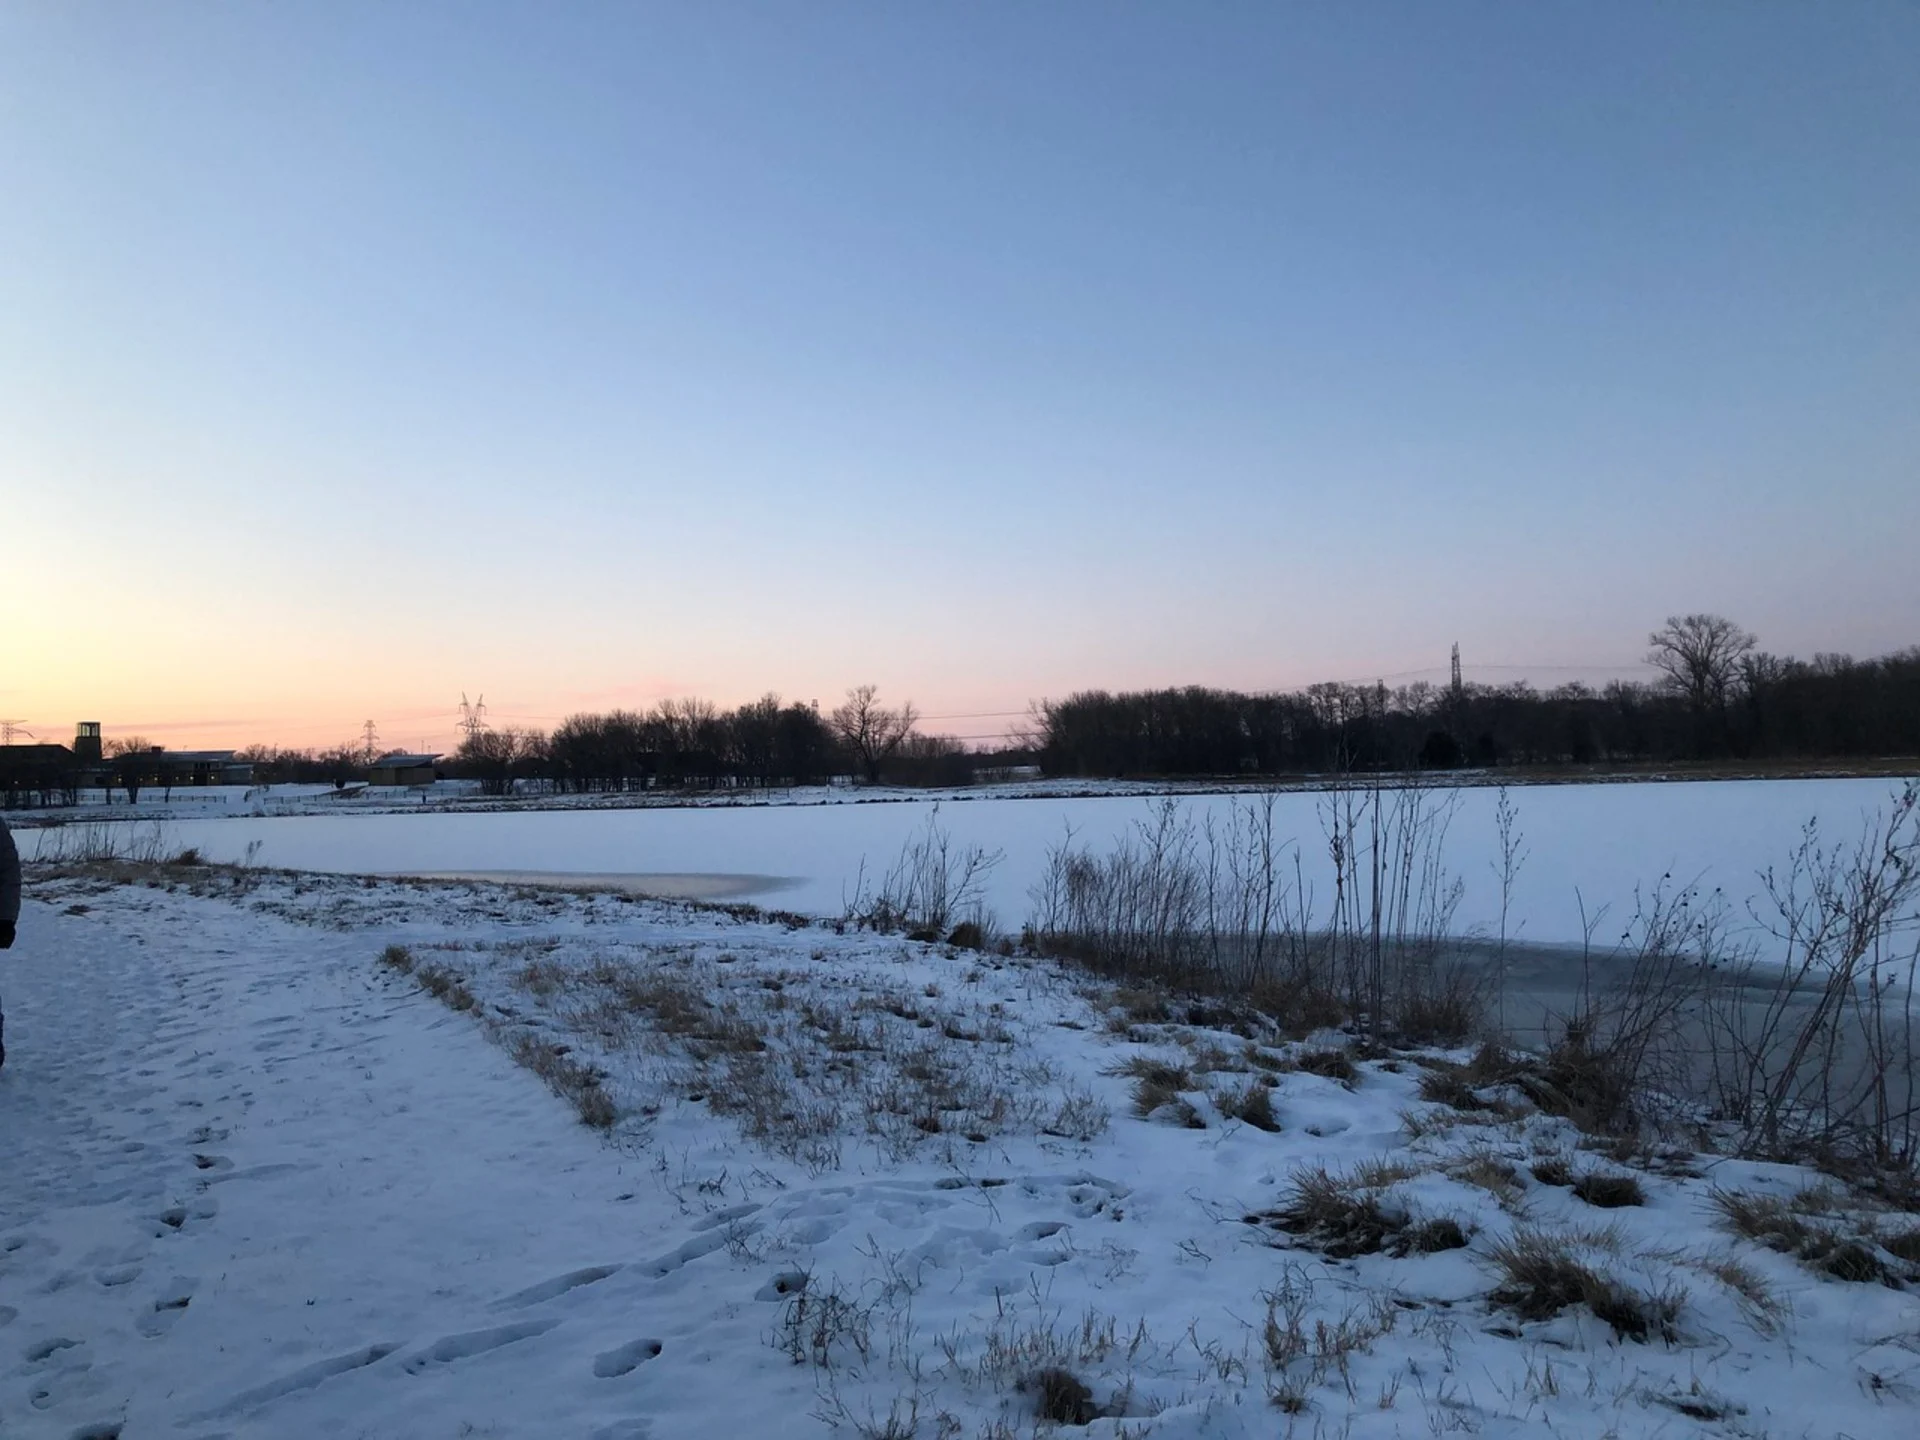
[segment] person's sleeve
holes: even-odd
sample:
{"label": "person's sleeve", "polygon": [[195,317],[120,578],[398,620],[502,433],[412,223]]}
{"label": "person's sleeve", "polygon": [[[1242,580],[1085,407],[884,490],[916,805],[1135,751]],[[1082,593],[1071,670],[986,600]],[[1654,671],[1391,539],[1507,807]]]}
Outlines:
{"label": "person's sleeve", "polygon": [[17,847],[4,823],[0,823],[0,924],[13,925],[17,923],[21,902],[21,873]]}

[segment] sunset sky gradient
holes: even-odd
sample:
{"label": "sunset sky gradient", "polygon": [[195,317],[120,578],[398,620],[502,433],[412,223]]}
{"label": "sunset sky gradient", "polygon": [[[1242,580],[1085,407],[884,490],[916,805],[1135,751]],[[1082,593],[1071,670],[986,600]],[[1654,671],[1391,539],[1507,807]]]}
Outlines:
{"label": "sunset sky gradient", "polygon": [[1456,639],[1478,679],[1632,674],[1648,631],[1673,611],[1723,611],[1781,653],[1878,652],[1920,642],[1920,6],[1641,4],[11,4],[0,16],[0,714],[64,741],[83,717],[176,746],[345,741],[371,716],[392,745],[450,748],[461,691],[526,722],[691,693],[732,704],[768,690],[829,705],[862,681],[980,736],[1040,695],[1185,682],[1284,688],[1322,679],[1439,678]]}

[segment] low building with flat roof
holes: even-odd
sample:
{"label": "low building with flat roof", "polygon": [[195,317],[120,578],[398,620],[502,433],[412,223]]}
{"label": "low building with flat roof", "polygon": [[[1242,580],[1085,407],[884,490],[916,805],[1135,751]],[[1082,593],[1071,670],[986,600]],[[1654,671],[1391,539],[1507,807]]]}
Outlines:
{"label": "low building with flat roof", "polygon": [[422,754],[396,753],[376,759],[370,768],[369,781],[374,786],[420,786],[432,784],[437,779],[436,763],[441,757],[440,753]]}

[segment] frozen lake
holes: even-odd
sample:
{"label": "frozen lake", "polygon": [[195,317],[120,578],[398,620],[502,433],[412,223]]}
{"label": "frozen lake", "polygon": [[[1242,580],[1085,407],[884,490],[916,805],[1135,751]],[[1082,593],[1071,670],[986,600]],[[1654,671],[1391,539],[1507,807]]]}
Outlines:
{"label": "frozen lake", "polygon": [[[864,865],[869,878],[885,872],[934,807],[927,802],[863,804],[194,819],[166,821],[169,844],[196,847],[211,861],[242,861],[257,841],[256,864],[375,875],[510,871],[519,876],[675,876],[684,894],[721,894],[813,914],[840,914]],[[1876,779],[1529,786],[1510,790],[1529,855],[1515,889],[1513,913],[1525,940],[1575,942],[1582,934],[1577,890],[1590,909],[1610,905],[1608,941],[1632,910],[1634,890],[1670,874],[1743,899],[1756,893],[1758,871],[1785,863],[1807,821],[1816,820],[1827,839],[1852,839],[1866,815],[1888,803],[1896,783]],[[1138,798],[987,798],[942,803],[939,820],[959,844],[1001,849],[1005,858],[989,878],[989,902],[1001,927],[1016,930],[1029,913],[1028,891],[1069,826],[1096,851],[1147,817],[1154,802]],[[1446,850],[1448,867],[1466,884],[1457,927],[1493,926],[1498,921],[1496,790],[1459,789]],[[1276,831],[1300,844],[1304,871],[1325,904],[1331,876],[1315,793],[1289,791],[1276,797]],[[1232,796],[1197,796],[1180,801],[1195,818],[1226,818]]]}

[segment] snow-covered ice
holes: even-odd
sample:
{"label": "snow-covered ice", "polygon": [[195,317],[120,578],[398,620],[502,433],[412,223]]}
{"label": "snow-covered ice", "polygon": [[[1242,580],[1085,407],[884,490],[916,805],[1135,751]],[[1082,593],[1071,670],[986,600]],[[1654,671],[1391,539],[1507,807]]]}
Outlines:
{"label": "snow-covered ice", "polygon": [[[1114,1030],[1098,996],[1050,965],[616,897],[177,869],[136,872],[131,883],[31,876],[19,947],[0,959],[10,1051],[0,1078],[0,1435],[21,1436],[709,1437],[815,1435],[1025,1436],[1039,1431],[1032,1371],[1056,1363],[1087,1384],[1091,1423],[1061,1432],[1221,1440],[1278,1435],[1903,1436],[1920,1431],[1920,1304],[1908,1289],[1842,1282],[1715,1229],[1712,1185],[1788,1194],[1817,1178],[1785,1167],[1677,1160],[1643,1175],[1647,1205],[1601,1212],[1526,1171],[1543,1154],[1607,1169],[1560,1120],[1425,1125],[1412,1062],[1366,1061],[1352,1083],[1283,1065],[1288,1051],[1181,1024]],[[1526,1227],[1571,1233],[1625,1284],[1683,1296],[1669,1336],[1627,1341],[1581,1306],[1533,1321],[1492,1303],[1491,1248]],[[1271,1225],[1300,1169],[1381,1160],[1411,1172],[1382,1190],[1388,1209],[1460,1222],[1471,1244],[1441,1253],[1335,1259]],[[1175,1059],[1196,1073],[1185,1100],[1205,1129],[1134,1116],[1118,1065],[1134,1057]],[[598,1073],[621,1115],[604,1136],[509,1056],[517,1044]],[[825,1059],[775,1099],[827,1107],[757,1140],[753,1108],[706,1089]],[[1227,1118],[1220,1097],[1269,1073],[1278,1134]],[[969,1107],[922,1122],[911,1105],[924,1061]],[[1735,1255],[1772,1297],[1759,1308],[1709,1271]],[[471,1012],[432,999],[418,982],[431,967],[475,997]],[[663,1020],[680,992],[700,996],[700,1014],[676,1027]],[[781,1036],[843,1036],[801,1056]],[[404,945],[411,974],[380,957]]]}
{"label": "snow-covered ice", "polygon": [[[1006,928],[1018,930],[1048,852],[1069,832],[1097,850],[1149,818],[1157,798],[1135,793],[1028,797],[996,787],[930,801],[896,791],[873,803],[850,803],[861,791],[803,792],[804,803],[279,816],[165,822],[168,845],[194,848],[211,860],[355,873],[529,872],[723,877],[735,893],[805,914],[839,915],[861,880],[882,875],[939,803],[940,822],[958,845],[977,845],[1005,857],[987,879],[986,901]],[[1512,910],[1529,942],[1571,944],[1583,936],[1583,916],[1607,907],[1615,928],[1632,914],[1635,891],[1670,873],[1681,882],[1723,888],[1735,907],[1758,892],[1758,871],[1784,863],[1809,819],[1834,839],[1856,835],[1863,815],[1886,805],[1900,782],[1853,779],[1537,785],[1511,791],[1528,857],[1513,887]],[[1444,858],[1465,888],[1457,926],[1489,928],[1498,922],[1496,790],[1468,786],[1454,791]],[[1333,886],[1316,791],[1286,789],[1275,796],[1275,835],[1300,845],[1303,875],[1324,909]],[[1181,794],[1195,823],[1222,822],[1245,795]],[[57,832],[23,832],[22,845],[58,844]],[[827,794],[847,803],[810,803]]]}

